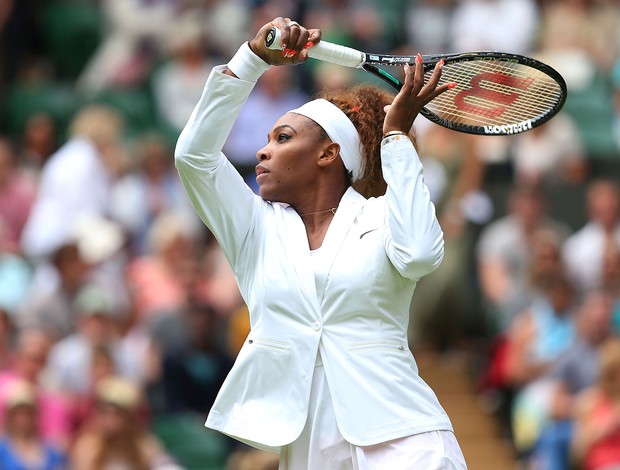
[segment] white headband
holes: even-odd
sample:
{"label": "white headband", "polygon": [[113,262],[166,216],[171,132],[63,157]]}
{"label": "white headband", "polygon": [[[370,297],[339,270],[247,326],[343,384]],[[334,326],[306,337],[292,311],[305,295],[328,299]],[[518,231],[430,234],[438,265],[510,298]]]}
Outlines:
{"label": "white headband", "polygon": [[322,127],[332,141],[340,144],[340,155],[346,169],[351,172],[353,182],[362,177],[364,171],[362,158],[360,137],[356,129],[353,124],[343,111],[325,99],[317,99],[307,103],[296,109],[289,111],[308,117]]}

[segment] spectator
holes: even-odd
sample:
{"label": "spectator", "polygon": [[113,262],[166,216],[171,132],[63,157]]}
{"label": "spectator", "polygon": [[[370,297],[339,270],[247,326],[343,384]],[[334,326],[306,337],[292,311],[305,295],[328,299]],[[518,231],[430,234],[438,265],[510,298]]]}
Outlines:
{"label": "spectator", "polygon": [[182,130],[203,90],[204,80],[214,65],[207,56],[202,28],[195,17],[186,20],[182,26],[171,31],[168,41],[170,56],[169,60],[155,71],[153,77],[153,86],[155,102],[159,116],[166,125],[177,135]]}
{"label": "spectator", "polygon": [[196,288],[192,295],[197,303],[207,304],[213,307],[220,316],[228,317],[244,303],[236,282],[235,275],[230,266],[220,245],[214,238],[210,238],[200,267]]}
{"label": "spectator", "polygon": [[594,289],[600,288],[602,284],[604,267],[604,255],[609,243],[614,243],[620,247],[620,188],[616,181],[599,179],[592,182],[587,190],[587,207],[589,220],[587,224],[567,239],[563,251],[563,258],[569,274],[581,292]]}
{"label": "spectator", "polygon": [[101,4],[105,16],[106,34],[101,44],[83,71],[77,82],[79,88],[87,92],[96,93],[109,88],[138,85],[143,82],[150,71],[153,61],[158,57],[168,32],[178,15],[181,0],[158,0],[146,2],[133,0],[104,0]]}
{"label": "spectator", "polygon": [[565,54],[567,59],[572,55],[582,65],[584,59],[590,64],[590,68],[610,69],[618,52],[617,32],[618,24],[617,6],[612,1],[604,0],[550,0],[542,11],[542,26],[540,32],[540,48],[547,52]]}
{"label": "spectator", "polygon": [[563,353],[547,377],[551,385],[548,404],[539,413],[540,424],[544,425],[533,453],[534,467],[538,470],[561,470],[570,468],[570,443],[572,438],[573,420],[573,412],[576,400],[580,393],[596,384],[599,375],[598,358],[601,345],[613,335],[611,318],[612,310],[611,298],[603,292],[597,291],[587,294],[581,305],[575,318],[576,336],[575,340],[568,350]]}
{"label": "spectator", "polygon": [[125,347],[118,332],[118,319],[103,291],[97,285],[88,285],[81,290],[75,300],[75,308],[77,316],[77,331],[56,343],[51,350],[47,370],[49,380],[60,390],[68,394],[80,396],[88,394],[92,388],[93,378],[91,374],[96,351],[101,348],[107,350],[113,359],[115,368],[118,374],[135,380],[140,380],[142,376],[142,358]]}
{"label": "spectator", "polygon": [[148,234],[160,214],[167,212],[174,213],[183,218],[184,222],[197,229],[198,225],[198,219],[181,185],[178,175],[173,166],[170,156],[171,151],[163,139],[154,133],[143,137],[138,146],[137,163],[138,167],[135,172],[130,173],[121,178],[113,187],[111,203],[111,210],[114,218],[119,221],[130,235],[132,242],[133,254],[142,255],[146,254],[149,248],[147,242]]}
{"label": "spectator", "polygon": [[38,257],[46,256],[68,241],[76,223],[82,217],[94,215],[103,216],[108,214],[111,185],[120,164],[121,156],[120,142],[122,135],[123,126],[120,116],[112,109],[97,105],[82,109],[72,122],[70,133],[71,139],[55,153],[44,166],[38,195],[22,236],[23,251],[29,256]]}
{"label": "spectator", "polygon": [[0,306],[0,374],[10,367],[13,358],[14,336],[14,325],[8,312]]}
{"label": "spectator", "polygon": [[7,241],[5,225],[0,217],[0,310],[4,310],[7,315],[15,316],[25,299],[31,280],[32,275],[30,266],[25,259],[12,252],[10,248],[13,244]]}
{"label": "spectator", "polygon": [[39,279],[34,280],[27,294],[27,298],[19,310],[15,320],[19,328],[36,328],[44,330],[56,340],[65,337],[74,331],[76,315],[73,303],[76,295],[89,276],[91,267],[85,261],[76,243],[70,243],[62,246],[53,253],[50,265],[43,268],[39,271]]}
{"label": "spectator", "polygon": [[445,31],[449,31],[452,14],[454,9],[452,4],[452,0],[421,0],[423,1],[410,2],[406,14],[405,31],[409,43],[415,51],[427,54],[449,52],[449,38]]}
{"label": "spectator", "polygon": [[561,273],[547,278],[544,288],[528,309],[519,314],[508,332],[508,341],[505,366],[508,381],[516,390],[513,408],[512,428],[516,447],[519,453],[528,453],[536,441],[541,427],[540,421],[543,417],[540,403],[545,401],[543,397],[548,397],[550,388],[546,375],[573,343],[575,336],[573,312],[574,299],[572,286]]}
{"label": "spectator", "polygon": [[515,178],[519,184],[534,185],[545,183],[560,183],[579,184],[583,182],[587,174],[587,163],[585,159],[585,153],[575,123],[568,115],[560,114],[546,124],[520,136],[514,140],[511,150],[514,158]]}
{"label": "spectator", "polygon": [[3,226],[4,232],[4,249],[13,252],[20,252],[19,241],[35,199],[36,189],[18,170],[16,163],[16,157],[10,142],[4,138],[0,138],[0,222]]}
{"label": "spectator", "polygon": [[116,468],[126,468],[134,470],[180,470],[155,437],[141,428],[137,413],[141,402],[141,392],[133,383],[118,377],[110,377],[99,382],[96,388],[97,407],[91,420],[77,438],[70,452],[70,468],[76,470],[100,470]]}
{"label": "spectator", "polygon": [[536,2],[532,0],[468,0],[466,1],[458,2],[453,14],[451,25],[448,29],[451,37],[451,52],[457,52],[483,50],[497,50],[516,53],[528,53],[533,45],[538,25],[538,19]]}
{"label": "spectator", "polygon": [[43,113],[35,113],[28,118],[24,127],[23,133],[21,137],[21,149],[18,160],[18,164],[21,171],[34,182],[38,184],[41,171],[44,165],[52,154],[57,150],[57,128],[56,123],[51,115]]}
{"label": "spectator", "polygon": [[[37,399],[37,408],[38,428],[43,438],[48,442],[62,448],[66,448],[71,436],[71,417],[72,409],[65,397],[50,389],[43,379],[43,373],[51,343],[50,337],[43,332],[31,329],[26,329],[19,332],[16,345],[10,367],[0,374],[0,400],[10,391],[16,382],[26,382],[34,386]],[[5,422],[4,409],[4,402],[0,402],[0,425]]]}
{"label": "spectator", "polygon": [[529,304],[530,296],[523,294],[528,291],[527,274],[530,268],[531,258],[530,250],[532,237],[538,230],[544,228],[556,234],[561,243],[569,233],[569,228],[561,222],[550,219],[545,214],[545,200],[539,189],[520,186],[513,189],[509,197],[508,215],[493,222],[484,229],[478,242],[477,251],[479,278],[483,299],[487,302],[492,314],[491,320],[495,325],[496,331],[501,331],[510,323],[513,316]]}
{"label": "spectator", "polygon": [[193,412],[204,414],[209,411],[222,384],[232,365],[232,360],[223,350],[223,344],[219,344],[217,340],[221,336],[215,310],[205,305],[192,305],[178,314],[171,314],[157,321],[154,335],[159,341],[162,352],[162,383],[165,399],[165,410],[172,412]]}
{"label": "spectator", "polygon": [[529,308],[518,314],[508,331],[509,351],[507,362],[507,367],[509,379],[513,384],[519,387],[523,386],[547,373],[555,360],[571,345],[575,335],[572,314],[572,309],[574,305],[574,294],[573,289],[569,282],[561,273],[548,277],[537,299],[533,301]]}
{"label": "spectator", "polygon": [[573,456],[579,465],[586,470],[602,470],[618,467],[620,463],[620,410],[620,339],[612,338],[602,345],[599,361],[600,373],[599,378],[595,386],[584,392],[579,398],[576,408],[576,417],[574,437],[572,441],[572,450]]}
{"label": "spectator", "polygon": [[24,381],[15,381],[5,393],[4,399],[5,409],[4,435],[0,440],[0,467],[4,470],[62,470],[66,468],[65,456],[56,448],[46,442],[39,432],[37,424],[38,420],[38,413],[36,393],[32,385]]}
{"label": "spectator", "polygon": [[133,297],[133,302],[138,322],[142,322],[148,317],[158,313],[175,311],[186,306],[195,286],[198,264],[197,255],[196,236],[191,227],[176,213],[162,213],[157,219],[152,226],[148,236],[149,249],[148,253],[131,261],[127,269],[127,282]]}
{"label": "spectator", "polygon": [[[397,41],[402,40],[402,33],[399,29],[401,24],[392,24],[393,28],[385,28],[383,21],[386,16],[381,16],[373,2],[358,2],[350,0],[328,0],[328,1],[312,3],[304,22],[322,30],[324,38],[337,43],[349,45],[360,50],[367,50],[371,48],[387,50],[389,46],[388,40]],[[388,38],[388,32],[392,37]]]}

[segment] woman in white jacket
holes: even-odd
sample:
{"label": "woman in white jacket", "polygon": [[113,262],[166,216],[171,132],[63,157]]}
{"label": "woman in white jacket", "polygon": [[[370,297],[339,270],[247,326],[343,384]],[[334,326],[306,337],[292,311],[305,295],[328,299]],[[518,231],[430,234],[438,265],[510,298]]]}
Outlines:
{"label": "woman in white jacket", "polygon": [[[177,168],[198,214],[217,238],[235,274],[250,313],[250,333],[209,414],[206,425],[256,447],[280,452],[280,469],[461,469],[466,467],[449,420],[431,389],[422,381],[407,342],[409,304],[417,280],[439,266],[443,253],[443,235],[423,179],[423,171],[409,132],[419,108],[450,85],[437,87],[441,64],[425,86],[421,62],[405,69],[405,85],[395,98],[373,86],[362,87],[314,100],[282,116],[272,127],[267,144],[257,152],[259,196],[254,195],[221,151],[235,118],[259,77],[271,65],[293,65],[307,60],[307,50],[320,40],[320,30],[308,30],[288,19],[279,18],[261,28],[253,40],[243,45],[227,66],[216,67],[210,75],[201,98],[180,137],[175,152]],[[285,52],[267,50],[263,42],[270,26],[280,28]]]}

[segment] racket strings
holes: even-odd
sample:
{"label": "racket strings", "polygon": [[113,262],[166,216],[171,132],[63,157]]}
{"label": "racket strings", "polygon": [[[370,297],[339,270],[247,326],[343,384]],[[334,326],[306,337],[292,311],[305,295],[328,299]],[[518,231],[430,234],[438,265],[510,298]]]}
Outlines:
{"label": "racket strings", "polygon": [[[425,107],[442,118],[464,125],[502,126],[515,124],[543,116],[555,109],[562,97],[562,91],[559,85],[544,72],[522,65],[499,60],[461,62],[452,64],[448,63],[444,66],[440,83],[456,82],[458,86],[442,94]],[[426,74],[426,81],[431,76],[432,70]]]}

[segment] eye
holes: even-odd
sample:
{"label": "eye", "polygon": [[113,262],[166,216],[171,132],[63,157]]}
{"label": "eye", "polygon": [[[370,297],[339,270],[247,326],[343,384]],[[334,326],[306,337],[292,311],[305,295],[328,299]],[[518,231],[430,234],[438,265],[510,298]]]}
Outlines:
{"label": "eye", "polygon": [[280,142],[286,141],[290,139],[290,136],[284,133],[279,133],[277,137],[277,141]]}

